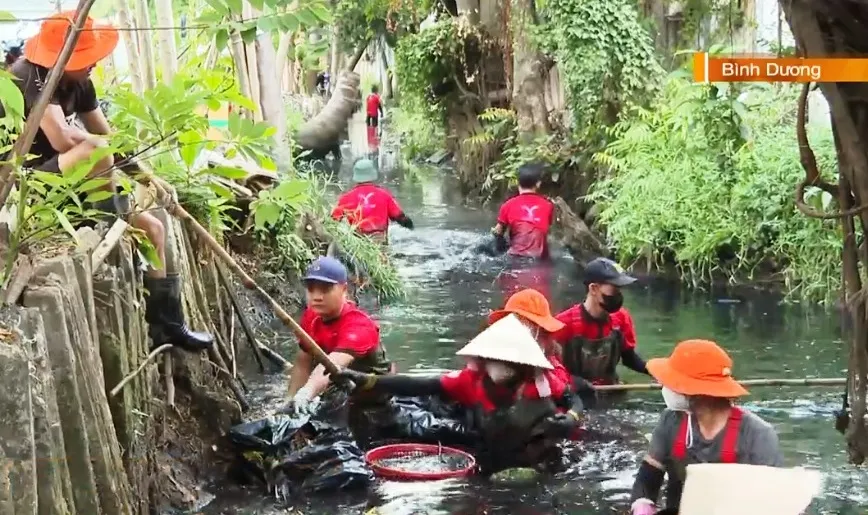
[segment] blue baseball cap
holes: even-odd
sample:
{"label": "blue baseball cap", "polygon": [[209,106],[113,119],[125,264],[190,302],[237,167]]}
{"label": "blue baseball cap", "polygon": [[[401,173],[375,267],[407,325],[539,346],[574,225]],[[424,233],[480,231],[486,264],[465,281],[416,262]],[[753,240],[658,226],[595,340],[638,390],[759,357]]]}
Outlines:
{"label": "blue baseball cap", "polygon": [[316,259],[308,268],[303,281],[316,281],[333,284],[346,284],[348,277],[347,269],[341,262],[334,258],[325,256]]}

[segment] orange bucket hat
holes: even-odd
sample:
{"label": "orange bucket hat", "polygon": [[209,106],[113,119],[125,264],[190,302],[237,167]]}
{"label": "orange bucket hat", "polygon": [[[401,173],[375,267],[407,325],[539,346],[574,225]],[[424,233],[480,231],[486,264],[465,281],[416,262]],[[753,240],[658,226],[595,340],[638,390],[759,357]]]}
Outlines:
{"label": "orange bucket hat", "polygon": [[555,332],[563,328],[566,325],[552,316],[549,303],[545,296],[537,290],[531,289],[524,289],[512,295],[507,301],[503,309],[492,312],[489,317],[489,323],[492,324],[510,314],[517,314],[531,321],[546,331],[551,332]]}
{"label": "orange bucket hat", "polygon": [[[76,11],[66,11],[54,15],[43,21],[38,34],[28,40],[25,44],[23,50],[24,57],[29,61],[37,65],[50,68],[55,65],[64,44],[67,31],[72,25],[76,15]],[[87,17],[65,71],[77,71],[86,69],[108,56],[116,48],[119,37],[117,30],[109,25],[96,26],[92,18]]]}
{"label": "orange bucket hat", "polygon": [[733,362],[726,352],[714,342],[706,340],[687,340],[677,344],[669,358],[659,358],[648,360],[647,365],[648,372],[662,385],[682,395],[702,395],[711,397],[730,398],[748,395],[748,391],[731,377]]}

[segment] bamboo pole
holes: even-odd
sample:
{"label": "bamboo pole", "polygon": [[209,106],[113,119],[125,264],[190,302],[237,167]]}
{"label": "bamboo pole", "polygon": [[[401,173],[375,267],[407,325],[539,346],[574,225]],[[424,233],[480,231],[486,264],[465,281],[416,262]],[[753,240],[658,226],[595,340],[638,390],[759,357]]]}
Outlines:
{"label": "bamboo pole", "polygon": [[153,89],[156,85],[156,77],[152,47],[152,42],[150,29],[149,14],[147,0],[135,0],[135,20],[137,29],[138,43],[138,48],[141,55],[140,62],[144,88],[146,90]]}
{"label": "bamboo pole", "polygon": [[137,41],[133,38],[132,31],[135,27],[133,22],[133,18],[127,0],[117,0],[116,5],[118,12],[118,17],[121,30],[120,33],[126,50],[129,69],[129,73],[134,93],[141,96],[144,92],[144,84],[141,59],[142,54],[138,51]]}
{"label": "bamboo pole", "polygon": [[[841,386],[846,384],[846,378],[803,378],[801,379],[757,379],[738,381],[741,385],[746,387],[761,386]],[[640,384],[628,384],[598,385],[593,388],[598,391],[622,391],[645,390],[652,390],[661,389],[662,385],[654,383],[642,383]]]}
{"label": "bamboo pole", "polygon": [[145,162],[138,162],[139,167],[142,173],[137,179],[147,181],[154,185],[158,196],[164,203],[165,209],[173,216],[188,223],[193,230],[230,269],[239,277],[245,288],[255,291],[271,308],[284,325],[291,329],[301,341],[303,349],[310,354],[331,374],[338,374],[340,369],[319,346],[283,308],[243,270],[240,266],[206,229],[182,207],[174,201],[173,196],[168,193],[172,188],[155,174]]}
{"label": "bamboo pole", "polygon": [[232,288],[222,269],[219,265],[215,265],[219,281],[229,297],[232,308],[232,321],[237,314],[248,342],[259,367],[261,372],[265,371],[259,346],[254,334],[243,312]]}
{"label": "bamboo pole", "polygon": [[4,206],[15,182],[12,176],[13,167],[20,157],[26,155],[30,149],[49,102],[57,87],[74,50],[89,12],[95,0],[80,0],[76,10],[76,16],[67,30],[64,43],[58,56],[56,64],[50,69],[43,87],[25,122],[22,134],[16,141],[4,165],[0,169],[0,184],[2,188],[0,192],[0,206]]}

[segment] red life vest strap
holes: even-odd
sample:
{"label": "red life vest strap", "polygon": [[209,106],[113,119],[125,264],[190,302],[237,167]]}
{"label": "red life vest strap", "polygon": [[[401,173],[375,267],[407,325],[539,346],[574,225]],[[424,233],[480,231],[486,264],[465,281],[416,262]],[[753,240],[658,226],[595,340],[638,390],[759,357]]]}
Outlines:
{"label": "red life vest strap", "polygon": [[[720,463],[736,463],[736,448],[741,424],[743,417],[743,410],[733,406],[730,411],[730,415],[724,430],[720,459]],[[672,447],[672,457],[676,460],[682,460],[686,459],[687,440],[689,417],[686,415],[682,415],[681,422]]]}

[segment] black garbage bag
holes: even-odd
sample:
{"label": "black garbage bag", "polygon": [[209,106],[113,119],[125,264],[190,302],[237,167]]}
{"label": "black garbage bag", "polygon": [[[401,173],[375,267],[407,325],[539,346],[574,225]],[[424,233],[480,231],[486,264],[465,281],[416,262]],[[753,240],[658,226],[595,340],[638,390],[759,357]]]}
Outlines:
{"label": "black garbage bag", "polygon": [[263,482],[271,493],[284,498],[298,492],[311,493],[367,486],[375,477],[365,462],[363,453],[346,428],[332,420],[319,420],[324,417],[329,418],[333,413],[322,410],[312,417],[302,416],[276,415],[238,425],[231,428],[228,435],[238,454],[236,472]]}
{"label": "black garbage bag", "polygon": [[392,397],[380,406],[364,410],[362,414],[363,422],[372,441],[395,440],[403,440],[422,443],[440,443],[446,445],[473,446],[480,440],[474,428],[470,412],[457,404],[446,402],[434,396],[430,397]]}

